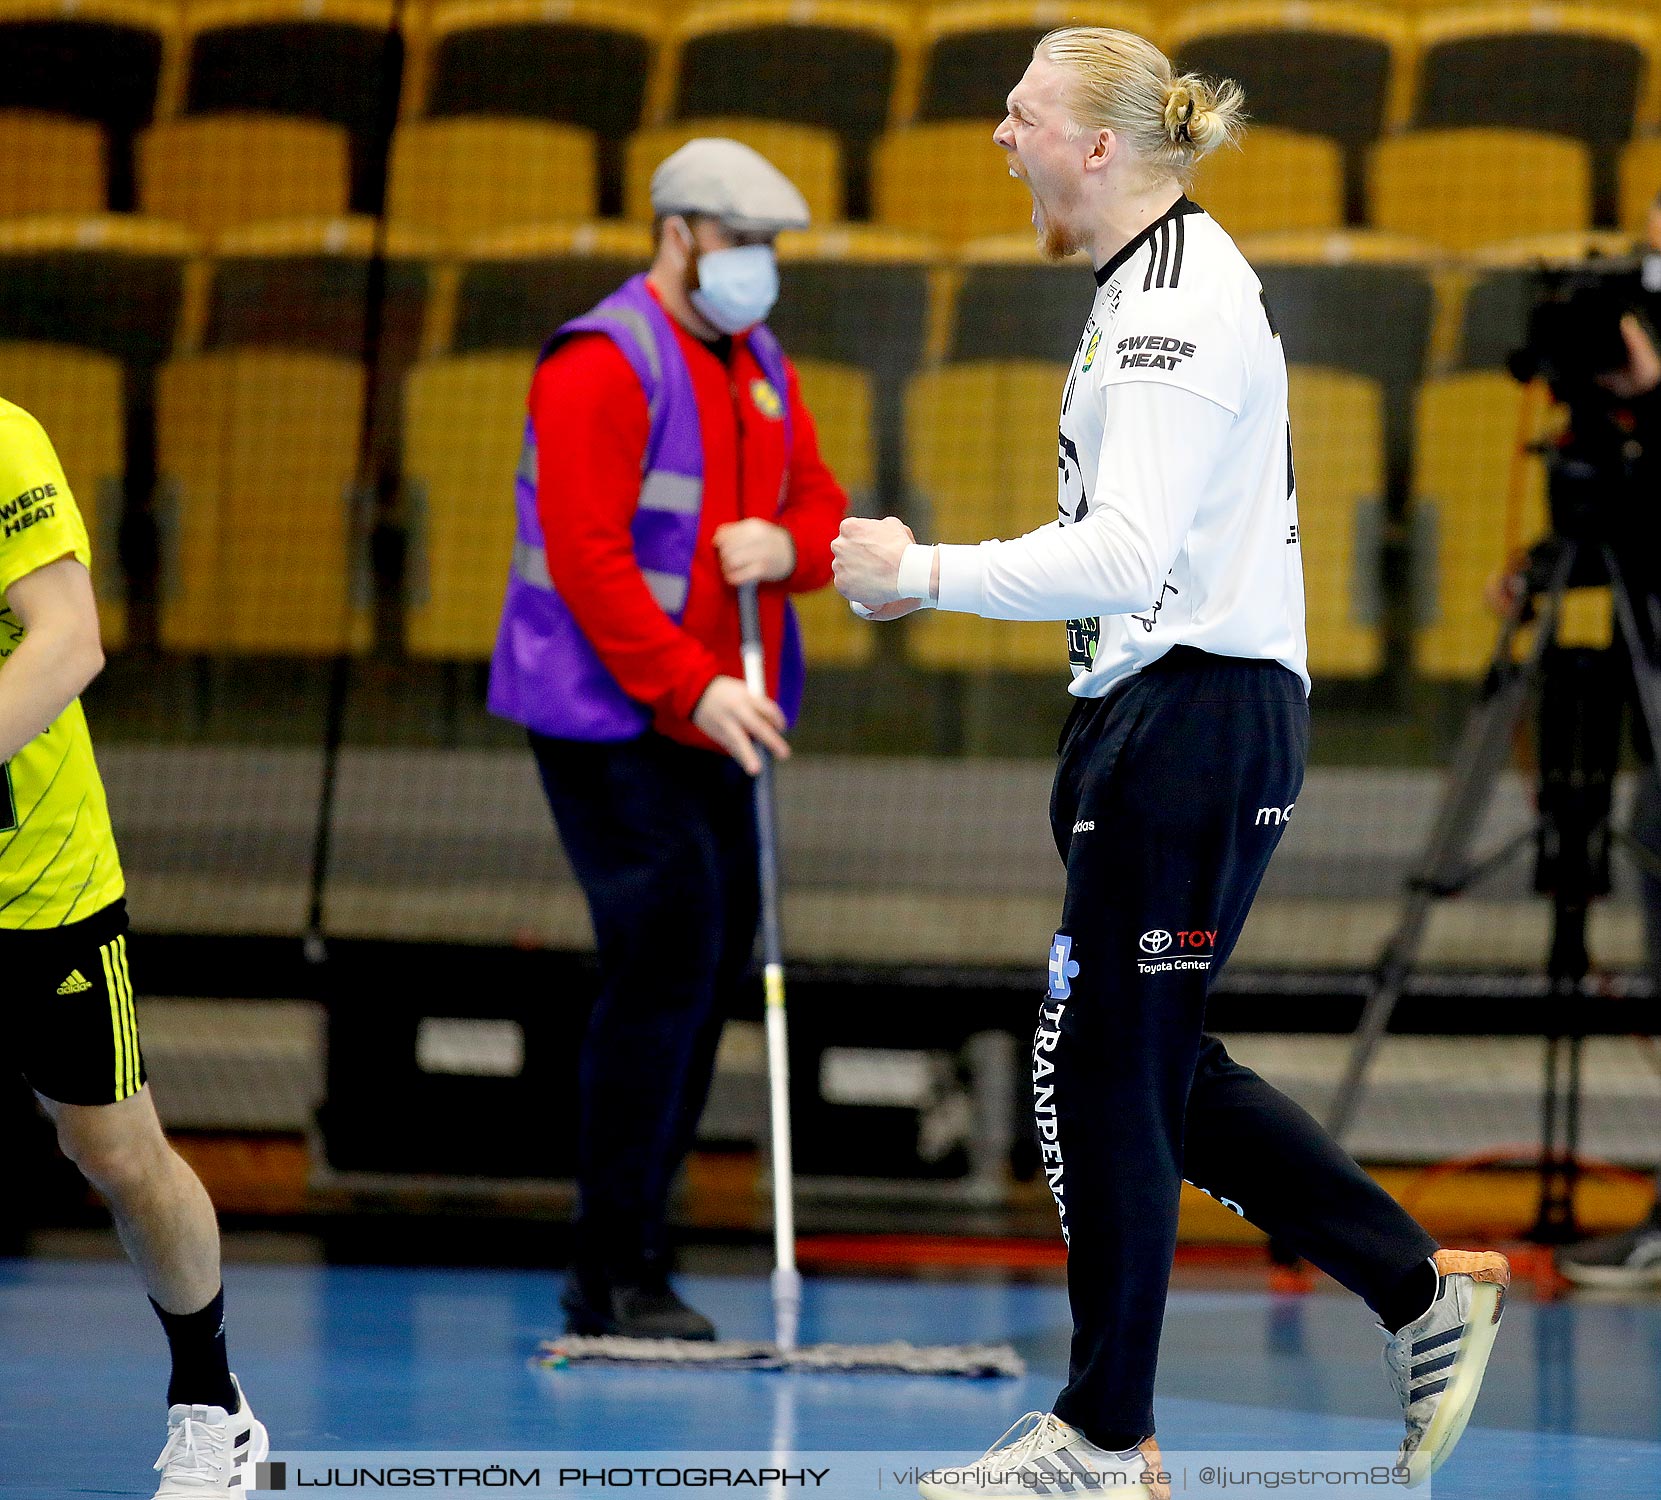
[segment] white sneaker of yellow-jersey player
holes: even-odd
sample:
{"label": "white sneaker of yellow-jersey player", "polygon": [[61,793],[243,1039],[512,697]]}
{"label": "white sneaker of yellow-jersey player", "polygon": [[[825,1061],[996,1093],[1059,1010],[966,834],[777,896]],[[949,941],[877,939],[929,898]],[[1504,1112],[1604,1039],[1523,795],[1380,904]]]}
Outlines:
{"label": "white sneaker of yellow-jersey player", "polygon": [[239,1409],[233,1414],[218,1406],[173,1405],[168,1411],[168,1441],[153,1467],[163,1475],[153,1500],[207,1500],[207,1496],[245,1496],[254,1486],[256,1465],[269,1458],[269,1440],[265,1427],[254,1417],[234,1374],[232,1378],[239,1400]]}
{"label": "white sneaker of yellow-jersey player", "polygon": [[1136,1447],[1119,1453],[1097,1447],[1054,1413],[1031,1412],[1014,1424],[984,1455],[957,1468],[941,1467],[920,1475],[919,1490],[925,1500],[1024,1500],[1035,1495],[1105,1497],[1109,1500],[1169,1500],[1170,1492],[1157,1444],[1151,1436]]}

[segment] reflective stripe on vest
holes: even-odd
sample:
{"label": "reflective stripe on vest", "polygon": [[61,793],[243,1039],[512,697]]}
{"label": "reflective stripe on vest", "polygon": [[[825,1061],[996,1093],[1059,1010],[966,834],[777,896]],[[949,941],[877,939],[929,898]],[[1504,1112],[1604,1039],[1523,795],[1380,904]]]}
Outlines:
{"label": "reflective stripe on vest", "polygon": [[[700,477],[650,469],[644,474],[636,509],[688,516],[700,514],[704,487]],[[652,391],[648,400],[649,420],[655,421],[662,384],[662,362],[651,320],[632,308],[614,308],[593,316],[596,321],[611,321],[629,330],[644,353],[653,378]],[[644,567],[640,570],[656,602],[668,613],[679,615],[689,592],[689,578]],[[554,590],[543,549],[517,541],[514,554],[514,571],[527,585],[544,590]],[[530,423],[521,452],[516,478],[534,488],[538,482],[538,456]]]}
{"label": "reflective stripe on vest", "polygon": [[[644,477],[637,504],[638,509],[686,515],[698,515],[702,502],[702,482],[699,478],[662,471],[650,471]],[[537,448],[528,438],[523,444],[516,476],[534,486],[537,482]]]}
{"label": "reflective stripe on vest", "polygon": [[[689,589],[689,580],[676,574],[643,568],[641,573],[654,599],[666,613],[677,613],[684,605]],[[530,586],[551,591],[553,587],[544,550],[521,542],[515,542],[513,565],[516,575]]]}
{"label": "reflective stripe on vest", "polygon": [[591,312],[587,317],[600,322],[613,322],[627,329],[633,336],[646,358],[652,377],[652,394],[649,400],[649,417],[656,418],[658,395],[662,388],[662,363],[652,324],[643,314],[632,308],[615,306],[602,311]]}

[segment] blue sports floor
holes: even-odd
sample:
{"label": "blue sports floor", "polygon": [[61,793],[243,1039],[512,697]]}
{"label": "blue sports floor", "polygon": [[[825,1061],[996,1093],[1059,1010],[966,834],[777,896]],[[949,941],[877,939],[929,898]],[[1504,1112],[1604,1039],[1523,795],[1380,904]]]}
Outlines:
{"label": "blue sports floor", "polygon": [[[528,1361],[539,1338],[557,1330],[557,1274],[252,1265],[227,1268],[232,1361],[278,1450],[771,1450],[779,1433],[798,1450],[886,1449],[976,1454],[1027,1409],[1048,1407],[1064,1365],[1068,1322],[1064,1293],[1053,1285],[810,1280],[803,1340],[1013,1340],[1033,1369],[1024,1382],[535,1368]],[[1472,1428],[1433,1486],[1440,1500],[1523,1500],[1589,1495],[1600,1500],[1661,1500],[1661,1298],[1532,1304],[1524,1291],[1510,1306]],[[160,1332],[123,1263],[0,1260],[0,1495],[21,1500],[72,1495],[149,1495],[163,1431],[164,1347]],[[1401,1426],[1378,1362],[1380,1338],[1358,1305],[1343,1297],[1180,1291],[1172,1296],[1160,1377],[1160,1436],[1166,1450],[1393,1450]],[[765,1282],[746,1278],[687,1278],[686,1291],[732,1337],[766,1337],[770,1317]]]}

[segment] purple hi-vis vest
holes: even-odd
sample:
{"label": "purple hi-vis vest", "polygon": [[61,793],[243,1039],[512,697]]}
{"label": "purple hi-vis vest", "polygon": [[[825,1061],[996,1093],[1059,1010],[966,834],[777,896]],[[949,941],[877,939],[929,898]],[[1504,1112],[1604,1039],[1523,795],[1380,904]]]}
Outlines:
{"label": "purple hi-vis vest", "polygon": [[[491,665],[488,707],[493,714],[549,736],[589,741],[618,741],[636,737],[652,725],[651,709],[626,694],[600,660],[551,582],[537,504],[538,457],[534,427],[528,418],[516,481],[517,533],[499,633]],[[648,406],[649,426],[638,506],[631,527],[636,559],[653,598],[677,625],[684,616],[703,500],[703,447],[695,392],[674,328],[639,274],[584,315],[562,326],[544,346],[538,365],[575,333],[600,333],[613,339],[641,382]],[[792,723],[802,696],[803,669],[799,632],[787,601],[777,698]],[[776,391],[789,389],[782,351],[770,331],[759,325],[747,334],[753,354]],[[786,406],[786,451],[791,440]]]}

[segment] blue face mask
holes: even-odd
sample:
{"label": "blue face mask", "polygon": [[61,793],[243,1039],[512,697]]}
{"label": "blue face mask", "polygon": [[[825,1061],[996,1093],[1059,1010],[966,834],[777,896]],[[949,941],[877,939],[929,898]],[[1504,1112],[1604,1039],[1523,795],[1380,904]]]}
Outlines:
{"label": "blue face mask", "polygon": [[704,253],[698,257],[699,287],[689,293],[691,304],[701,316],[724,334],[736,335],[763,321],[775,304],[779,290],[779,277],[775,253],[769,244],[753,244]]}

